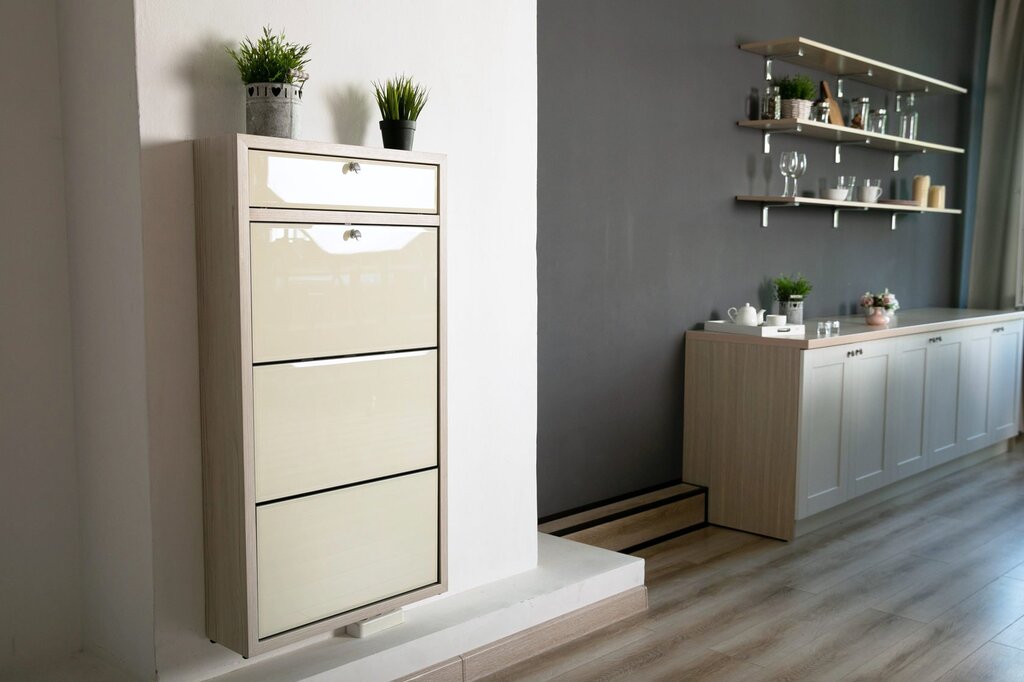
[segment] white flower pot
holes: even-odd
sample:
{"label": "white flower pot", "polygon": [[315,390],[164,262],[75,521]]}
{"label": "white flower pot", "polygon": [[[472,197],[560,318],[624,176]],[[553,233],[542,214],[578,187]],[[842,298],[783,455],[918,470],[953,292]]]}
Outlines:
{"label": "white flower pot", "polygon": [[811,100],[796,99],[783,99],[781,102],[781,117],[785,119],[790,118],[801,120],[810,120],[811,116],[811,110],[813,103]]}

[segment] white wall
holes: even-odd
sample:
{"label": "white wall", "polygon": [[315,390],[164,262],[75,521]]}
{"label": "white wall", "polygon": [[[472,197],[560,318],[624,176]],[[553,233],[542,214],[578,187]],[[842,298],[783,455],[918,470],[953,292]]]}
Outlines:
{"label": "white wall", "polygon": [[296,4],[262,0],[136,0],[136,14],[142,172],[142,240],[145,288],[146,368],[156,602],[156,647],[161,679],[193,679],[244,664],[238,656],[208,642],[203,633],[203,584],[192,160],[189,139],[244,129],[242,88],[224,48],[270,24],[293,40],[312,43],[302,138],[380,146],[368,81],[406,71],[431,88],[431,99],[418,125],[416,149],[448,153],[449,169],[449,560],[452,591],[459,591],[531,568],[536,562],[535,444],[536,432],[536,9],[535,0],[405,0],[384,3],[361,0],[313,0]]}
{"label": "white wall", "polygon": [[72,343],[75,397],[75,438],[78,462],[82,539],[83,644],[88,649],[116,660],[139,676],[154,676],[153,535],[151,531],[144,320],[142,229],[139,169],[138,101],[135,76],[134,14],[131,0],[57,0],[68,244],[72,313]]}
{"label": "white wall", "polygon": [[4,237],[0,252],[0,522],[0,672],[42,657],[71,653],[80,647],[78,494],[74,451],[69,298],[57,50],[56,9],[54,0],[6,0],[0,4],[0,62],[23,71],[10,77],[4,105],[0,107],[0,202]]}

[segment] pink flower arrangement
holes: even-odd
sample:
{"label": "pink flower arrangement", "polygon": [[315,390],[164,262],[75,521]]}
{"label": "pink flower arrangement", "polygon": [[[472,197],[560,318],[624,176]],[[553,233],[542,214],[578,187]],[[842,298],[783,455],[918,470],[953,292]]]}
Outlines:
{"label": "pink flower arrangement", "polygon": [[866,292],[860,299],[860,305],[864,308],[882,308],[888,311],[895,311],[899,309],[900,305],[894,294],[886,288],[882,293],[876,293]]}

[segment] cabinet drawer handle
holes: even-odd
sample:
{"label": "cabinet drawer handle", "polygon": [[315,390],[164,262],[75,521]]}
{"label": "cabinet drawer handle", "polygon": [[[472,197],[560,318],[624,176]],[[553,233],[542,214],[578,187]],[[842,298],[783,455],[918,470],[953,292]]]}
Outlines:
{"label": "cabinet drawer handle", "polygon": [[853,357],[863,355],[863,350],[861,349],[855,349],[853,350],[847,351],[847,357]]}
{"label": "cabinet drawer handle", "polygon": [[347,237],[354,240],[359,241],[362,237],[361,231],[357,229],[350,229],[348,233]]}
{"label": "cabinet drawer handle", "polygon": [[939,336],[937,337],[933,337],[929,338],[928,342],[931,343],[938,343],[942,342],[942,338],[943,337]]}
{"label": "cabinet drawer handle", "polygon": [[1004,331],[1004,327],[997,327],[993,329],[993,333],[997,333],[1002,332]]}
{"label": "cabinet drawer handle", "polygon": [[355,174],[359,174],[361,170],[361,165],[357,162],[349,162],[343,166],[343,174],[350,172]]}

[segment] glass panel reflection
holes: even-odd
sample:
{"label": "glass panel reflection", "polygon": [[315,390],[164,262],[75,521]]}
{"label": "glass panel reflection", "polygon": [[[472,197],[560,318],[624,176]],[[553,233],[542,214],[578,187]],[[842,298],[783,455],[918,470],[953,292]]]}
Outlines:
{"label": "glass panel reflection", "polygon": [[[436,346],[437,317],[437,233],[435,228],[358,225],[288,225],[255,223],[251,225],[253,354],[255,362],[308,358]],[[359,240],[352,237],[353,229],[361,233]]]}

